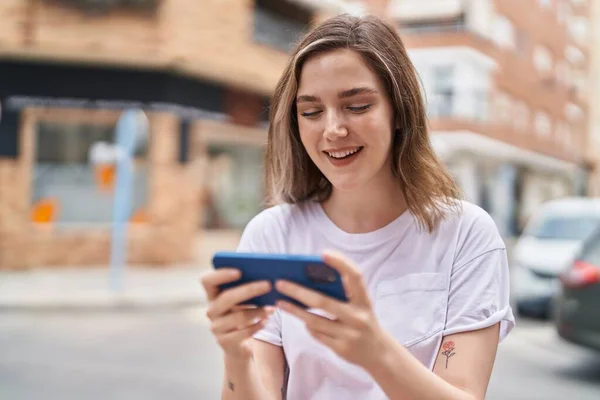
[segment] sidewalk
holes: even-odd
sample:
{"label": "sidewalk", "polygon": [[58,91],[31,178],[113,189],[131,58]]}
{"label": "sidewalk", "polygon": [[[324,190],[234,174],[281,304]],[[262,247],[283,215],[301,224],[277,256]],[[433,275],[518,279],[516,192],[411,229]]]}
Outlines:
{"label": "sidewalk", "polygon": [[175,266],[164,268],[127,267],[124,276],[124,286],[122,292],[112,292],[109,287],[109,267],[92,268],[49,268],[25,271],[0,271],[0,312],[22,310],[58,310],[147,309],[179,307],[203,304],[206,300],[199,279],[208,269],[195,266]]}
{"label": "sidewalk", "polygon": [[[90,268],[44,268],[26,271],[0,271],[0,312],[15,310],[66,310],[141,309],[171,308],[205,304],[204,292],[200,283],[200,278],[211,267],[183,266],[151,267],[127,266],[124,277],[124,287],[122,292],[112,292],[109,287],[109,266]],[[510,258],[515,241],[507,238],[506,243]]]}

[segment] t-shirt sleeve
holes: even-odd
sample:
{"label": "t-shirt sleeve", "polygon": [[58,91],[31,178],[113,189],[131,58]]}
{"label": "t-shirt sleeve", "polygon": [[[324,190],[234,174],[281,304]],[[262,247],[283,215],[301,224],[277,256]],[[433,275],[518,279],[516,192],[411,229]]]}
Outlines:
{"label": "t-shirt sleeve", "polygon": [[500,323],[500,342],[504,339],[512,329],[515,323],[511,307],[509,302],[510,294],[508,264],[506,250],[502,248],[498,248],[487,251],[462,265],[457,266],[451,275],[446,325],[443,335],[445,336],[457,333],[481,329]]}
{"label": "t-shirt sleeve", "polygon": [[[247,225],[243,232],[237,248],[237,252],[257,253],[274,253],[283,252],[281,248],[280,243],[276,241],[278,239],[277,224],[272,215],[268,215],[273,211],[266,210],[252,219]],[[263,341],[282,347],[281,324],[281,318],[280,311],[278,308],[271,316],[265,327],[254,335],[254,338]]]}

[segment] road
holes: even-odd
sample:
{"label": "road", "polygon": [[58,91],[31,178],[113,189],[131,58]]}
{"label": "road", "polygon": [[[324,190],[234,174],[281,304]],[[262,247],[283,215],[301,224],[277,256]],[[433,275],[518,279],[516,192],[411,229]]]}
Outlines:
{"label": "road", "polygon": [[[0,400],[61,400],[78,399],[101,400],[218,399],[222,370],[220,353],[208,331],[204,313],[199,307],[182,310],[166,310],[149,312],[23,313],[0,314]],[[519,326],[501,346],[488,394],[489,400],[565,400],[598,400],[600,396],[600,356],[560,341],[549,324],[521,320]]]}

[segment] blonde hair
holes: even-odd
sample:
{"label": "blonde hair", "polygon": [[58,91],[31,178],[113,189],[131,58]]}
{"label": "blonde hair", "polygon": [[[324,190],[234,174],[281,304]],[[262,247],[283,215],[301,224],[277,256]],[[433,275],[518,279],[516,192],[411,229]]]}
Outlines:
{"label": "blonde hair", "polygon": [[432,232],[449,210],[460,210],[460,191],[446,169],[436,156],[430,142],[425,108],[416,72],[396,31],[386,23],[373,16],[359,17],[347,15],[340,15],[327,20],[307,34],[296,47],[277,85],[271,101],[270,118],[266,156],[266,181],[269,204],[296,203],[311,199],[322,201],[327,199],[332,191],[332,185],[311,160],[300,139],[295,102],[301,70],[305,61],[314,55],[338,49],[349,49],[357,52],[379,77],[387,90],[395,114],[396,122],[391,151],[393,173],[399,180],[408,208],[421,226]]}

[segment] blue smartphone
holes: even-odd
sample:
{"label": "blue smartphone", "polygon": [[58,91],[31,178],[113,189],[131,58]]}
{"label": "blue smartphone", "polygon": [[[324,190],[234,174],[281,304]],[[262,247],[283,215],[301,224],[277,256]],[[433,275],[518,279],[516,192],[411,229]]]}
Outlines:
{"label": "blue smartphone", "polygon": [[[215,269],[224,268],[234,268],[240,270],[242,274],[241,278],[237,281],[225,284],[220,286],[222,291],[245,283],[264,280],[269,281],[273,284],[278,280],[287,280],[317,291],[340,301],[348,301],[339,272],[325,264],[320,256],[249,253],[227,252],[217,252],[213,258],[213,265]],[[258,306],[275,305],[277,300],[285,300],[305,308],[305,305],[280,293],[273,287],[272,291],[243,303]]]}

